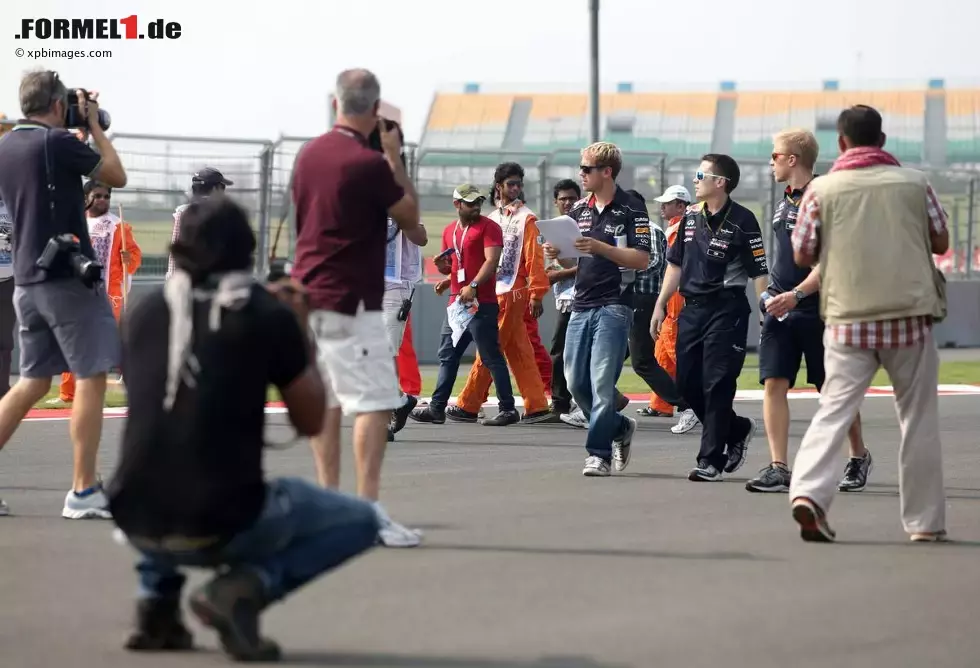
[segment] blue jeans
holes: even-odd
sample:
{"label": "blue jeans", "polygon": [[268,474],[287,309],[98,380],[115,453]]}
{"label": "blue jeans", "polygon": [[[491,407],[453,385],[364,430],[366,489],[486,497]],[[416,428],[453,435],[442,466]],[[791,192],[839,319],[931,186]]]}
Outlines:
{"label": "blue jeans", "polygon": [[496,389],[499,411],[514,411],[515,404],[509,371],[499,345],[498,319],[499,305],[494,304],[480,304],[477,311],[455,347],[452,342],[452,332],[447,319],[443,324],[440,347],[438,352],[439,366],[437,384],[430,400],[431,410],[444,411],[451,395],[457,376],[461,358],[471,342],[475,342],[483,364],[490,372]]}
{"label": "blue jeans", "polygon": [[564,352],[564,371],[572,397],[589,421],[586,448],[590,456],[611,460],[613,439],[625,433],[628,426],[627,419],[616,412],[616,387],[625,359],[633,316],[632,309],[623,305],[609,305],[571,314],[567,329]]}
{"label": "blue jeans", "polygon": [[371,504],[351,496],[317,487],[301,479],[289,478],[268,481],[264,508],[254,524],[217,548],[181,551],[147,549],[137,536],[129,538],[142,556],[136,568],[139,574],[141,598],[179,598],[185,580],[178,567],[216,568],[220,566],[249,567],[257,573],[265,584],[267,602],[279,600],[323,573],[364,552],[376,543],[379,527],[376,514]]}

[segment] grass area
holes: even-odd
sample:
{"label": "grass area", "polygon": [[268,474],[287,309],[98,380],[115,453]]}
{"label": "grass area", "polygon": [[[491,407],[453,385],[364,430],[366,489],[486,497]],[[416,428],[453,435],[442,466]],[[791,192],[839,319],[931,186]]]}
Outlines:
{"label": "grass area", "polygon": [[[949,361],[940,363],[939,384],[965,384],[980,385],[980,361]],[[761,389],[758,379],[758,355],[751,354],[747,356],[743,371],[738,380],[738,389],[743,390]],[[649,389],[628,364],[624,368],[617,386],[622,393],[629,394],[649,394]],[[127,405],[126,393],[121,387],[110,385],[105,402],[106,407],[123,407]],[[422,396],[430,396],[436,384],[436,370],[432,367],[426,367],[422,374]],[[65,408],[65,404],[59,403],[49,404],[48,401],[58,399],[58,391],[56,387],[34,407],[40,409]],[[463,365],[460,369],[453,391],[454,396],[460,392],[465,384],[470,367]],[[884,370],[879,370],[872,382],[872,386],[886,386],[891,384]],[[809,387],[806,381],[806,373],[804,368],[798,376],[796,387],[801,388]],[[269,388],[268,401],[279,401],[280,397],[275,388]],[[516,381],[511,377],[515,393],[519,394]]]}

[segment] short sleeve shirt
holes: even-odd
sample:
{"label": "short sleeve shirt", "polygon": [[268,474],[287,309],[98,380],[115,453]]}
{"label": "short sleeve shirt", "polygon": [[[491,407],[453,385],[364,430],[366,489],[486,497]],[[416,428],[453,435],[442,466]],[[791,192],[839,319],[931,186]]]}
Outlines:
{"label": "short sleeve shirt", "polygon": [[[50,271],[37,268],[36,263],[51,237],[70,233],[78,238],[81,252],[92,260],[96,259],[89,236],[85,215],[82,177],[92,177],[101,165],[100,155],[68,131],[32,122],[22,121],[0,139],[0,199],[6,204],[12,223],[11,244],[15,284],[24,285],[71,277],[73,273],[66,258],[62,257]],[[49,193],[46,164],[50,166],[53,194]]]}
{"label": "short sleeve shirt", "polygon": [[[616,194],[611,202],[600,212],[595,204],[594,197],[584,199],[575,204],[568,215],[578,222],[581,234],[620,248],[632,248],[650,252],[651,248],[650,223],[648,213],[624,191],[617,186]],[[621,304],[631,306],[636,270],[622,268],[607,258],[596,256],[579,258],[572,311],[584,311],[609,305]]]}
{"label": "short sleeve shirt", "polygon": [[[795,190],[787,187],[773,215],[773,241],[770,256],[770,291],[774,294],[792,291],[809,276],[812,269],[798,266],[795,262],[791,239],[799,214],[799,208],[806,189]],[[805,297],[794,310],[816,314],[819,310],[819,293],[813,293]]]}
{"label": "short sleeve shirt", "polygon": [[[485,248],[503,247],[503,235],[500,225],[482,215],[478,221],[465,227],[457,222],[449,224],[443,231],[442,252],[451,249],[452,268],[450,274],[450,304],[454,301],[461,289],[475,279],[486,259]],[[495,275],[477,287],[477,299],[479,303],[497,304]],[[462,266],[465,280],[459,281],[459,270]]]}
{"label": "short sleeve shirt", "polygon": [[680,224],[678,240],[669,247],[667,261],[681,268],[679,291],[686,298],[706,297],[730,289],[744,289],[750,279],[768,274],[766,254],[759,224],[754,214],[743,206],[729,199],[725,206],[714,215],[709,215],[704,203],[689,206]]}
{"label": "short sleeve shirt", "polygon": [[387,238],[388,209],[404,197],[404,190],[395,180],[393,172],[382,154],[369,148],[365,138],[349,127],[339,126],[304,145],[296,160],[292,191],[295,206],[297,232],[293,275],[308,288],[312,308],[354,315],[362,302],[365,310],[380,311],[385,287],[384,278]]}

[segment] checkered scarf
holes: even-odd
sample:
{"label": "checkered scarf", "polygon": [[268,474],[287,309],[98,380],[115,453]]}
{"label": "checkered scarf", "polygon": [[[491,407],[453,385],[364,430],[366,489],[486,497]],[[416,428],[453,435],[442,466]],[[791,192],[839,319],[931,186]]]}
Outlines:
{"label": "checkered scarf", "polygon": [[899,161],[891,154],[878,147],[867,147],[863,146],[849,149],[840,155],[834,163],[830,172],[865,168],[884,165],[901,166]]}

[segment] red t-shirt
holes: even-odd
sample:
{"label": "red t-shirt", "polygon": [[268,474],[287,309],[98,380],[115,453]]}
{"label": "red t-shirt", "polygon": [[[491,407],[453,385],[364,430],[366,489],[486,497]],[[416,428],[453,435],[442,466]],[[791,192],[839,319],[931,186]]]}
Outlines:
{"label": "red t-shirt", "polygon": [[297,230],[293,276],[308,288],[312,308],[354,315],[362,301],[366,311],[380,311],[382,306],[388,209],[405,195],[382,154],[369,148],[365,138],[350,128],[336,126],[333,130],[310,141],[304,146],[296,160],[292,188]]}
{"label": "red t-shirt", "polygon": [[[441,250],[454,249],[451,255],[452,267],[450,274],[451,285],[450,304],[454,301],[461,288],[474,280],[485,261],[485,248],[504,246],[501,227],[489,218],[482,216],[478,221],[465,227],[457,221],[448,225],[444,230]],[[477,287],[477,298],[479,303],[497,303],[495,277],[491,278]],[[460,267],[460,254],[466,279],[462,282],[458,280],[458,271]],[[460,249],[458,255],[455,249]]]}

